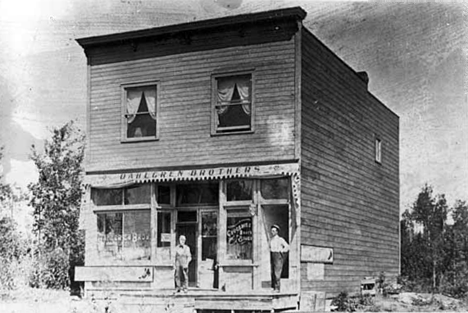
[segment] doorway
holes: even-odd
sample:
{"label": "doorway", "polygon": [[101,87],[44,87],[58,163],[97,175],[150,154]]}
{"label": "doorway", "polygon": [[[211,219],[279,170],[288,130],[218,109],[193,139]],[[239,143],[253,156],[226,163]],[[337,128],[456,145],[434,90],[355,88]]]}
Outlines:
{"label": "doorway", "polygon": [[[280,227],[279,236],[283,237],[289,245],[290,244],[289,221],[289,205],[263,205],[262,208],[263,217],[265,234],[263,246],[266,251],[263,251],[266,255],[268,265],[270,261],[269,256],[269,241],[271,238],[271,226],[275,224]],[[283,269],[281,275],[282,279],[289,279],[289,254],[286,254],[286,258],[283,265]],[[261,284],[268,289],[271,285],[271,281],[269,281]],[[264,278],[268,277],[270,270],[267,266],[266,271],[268,272],[268,276],[264,274]]]}
{"label": "doorway", "polygon": [[184,221],[194,213],[196,218],[196,211],[178,211],[178,221],[176,225],[177,243],[179,237],[183,234],[186,238],[186,244],[190,249],[192,260],[189,264],[188,276],[189,280],[189,287],[193,287],[197,286],[198,256],[197,242],[198,234],[198,223],[191,221]]}

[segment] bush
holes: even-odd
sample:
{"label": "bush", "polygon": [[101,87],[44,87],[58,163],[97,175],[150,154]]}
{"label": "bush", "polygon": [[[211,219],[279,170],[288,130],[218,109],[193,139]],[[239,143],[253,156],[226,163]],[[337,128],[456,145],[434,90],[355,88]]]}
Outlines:
{"label": "bush", "polygon": [[361,295],[357,297],[349,297],[347,292],[343,291],[336,297],[332,300],[331,305],[335,307],[333,311],[345,312],[366,311],[374,311],[375,307],[373,298],[369,295]]}
{"label": "bush", "polygon": [[70,284],[70,279],[68,274],[69,268],[69,261],[68,256],[61,248],[57,248],[52,251],[43,252],[42,255],[37,257],[33,271],[30,277],[30,286],[36,288],[66,289]]}
{"label": "bush", "polygon": [[0,289],[12,290],[18,287],[18,280],[21,276],[21,264],[20,260],[25,255],[24,251],[25,241],[21,239],[20,235],[16,228],[16,224],[10,217],[1,217],[0,222]]}

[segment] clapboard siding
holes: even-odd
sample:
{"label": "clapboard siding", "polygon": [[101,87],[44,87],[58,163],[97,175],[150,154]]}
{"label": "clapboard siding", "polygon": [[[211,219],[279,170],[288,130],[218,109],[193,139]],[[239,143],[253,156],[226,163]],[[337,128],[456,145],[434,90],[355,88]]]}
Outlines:
{"label": "clapboard siding", "polygon": [[[383,270],[387,276],[396,277],[399,269],[399,185],[398,172],[399,168],[398,145],[399,140],[398,117],[366,91],[367,87],[357,74],[317,40],[311,33],[304,29],[302,35],[301,58],[302,62],[301,173],[301,244],[334,248],[334,264],[325,264],[325,280],[313,281],[307,280],[307,263],[301,263],[301,285],[303,290],[319,290],[333,295],[342,291],[359,292],[360,280],[367,276],[376,276]],[[376,135],[382,140],[382,164],[375,163],[374,148]]]}
{"label": "clapboard siding", "polygon": [[[98,171],[217,164],[251,162],[285,161],[294,159],[295,71],[294,65],[296,52],[293,35],[297,27],[295,23],[282,22],[280,31],[268,24],[256,28],[244,27],[243,33],[233,29],[220,30],[211,34],[192,34],[189,44],[179,37],[160,39],[156,42],[148,41],[139,42],[134,51],[125,45],[98,47],[88,50],[90,64],[90,121],[89,150],[86,168],[88,172]],[[240,70],[252,70],[254,85],[254,133],[211,136],[211,75],[226,72],[234,72]],[[121,84],[135,83],[154,80],[158,83],[159,119],[158,127],[159,137],[157,141],[130,143],[121,143]]]}

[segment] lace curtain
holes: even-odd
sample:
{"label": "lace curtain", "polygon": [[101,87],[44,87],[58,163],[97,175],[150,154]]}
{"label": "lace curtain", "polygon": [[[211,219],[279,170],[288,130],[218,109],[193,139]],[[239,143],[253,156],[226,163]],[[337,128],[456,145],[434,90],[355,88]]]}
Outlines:
{"label": "lace curtain", "polygon": [[153,119],[156,120],[156,92],[155,88],[134,88],[130,89],[127,89],[127,103],[126,107],[127,111],[127,121],[130,125],[135,119],[139,108],[144,99],[147,106],[148,112]]}
{"label": "lace curtain", "polygon": [[239,95],[243,110],[248,115],[250,115],[251,106],[250,105],[250,81],[249,77],[245,76],[243,77],[230,77],[226,78],[218,79],[218,98],[217,102],[219,106],[217,108],[217,113],[221,115],[225,114],[230,106],[224,105],[222,104],[226,104],[231,103],[235,89]]}

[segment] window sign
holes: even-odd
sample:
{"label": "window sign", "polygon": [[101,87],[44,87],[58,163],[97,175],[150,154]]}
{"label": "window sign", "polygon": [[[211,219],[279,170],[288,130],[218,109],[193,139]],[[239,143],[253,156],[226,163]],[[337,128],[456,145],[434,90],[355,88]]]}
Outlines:
{"label": "window sign", "polygon": [[252,259],[252,241],[253,243],[252,217],[228,216],[230,215],[228,212],[227,223],[227,229],[226,233],[227,241],[227,255],[228,259]]}
{"label": "window sign", "polygon": [[170,243],[171,239],[171,234],[169,233],[161,233],[160,237],[161,243]]}

